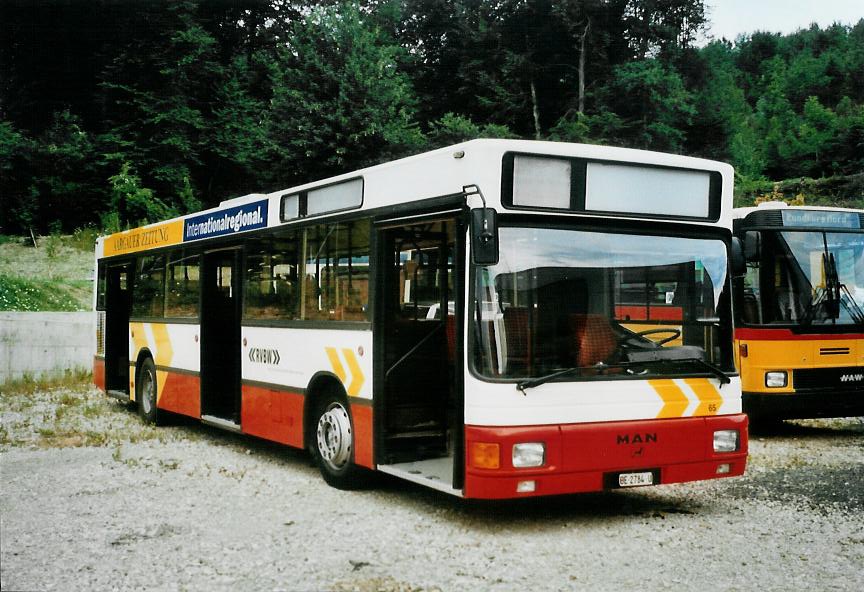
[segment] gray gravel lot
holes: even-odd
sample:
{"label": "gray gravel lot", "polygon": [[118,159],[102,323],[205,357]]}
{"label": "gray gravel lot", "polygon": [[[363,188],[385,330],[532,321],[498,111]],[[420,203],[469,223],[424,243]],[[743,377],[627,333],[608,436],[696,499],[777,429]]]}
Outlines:
{"label": "gray gravel lot", "polygon": [[0,587],[4,590],[356,590],[365,591],[454,590],[861,590],[864,582],[864,418],[792,422],[752,439],[750,464],[745,478],[501,503],[471,503],[382,476],[374,489],[347,493],[327,487],[302,452],[188,423],[156,429],[144,426],[133,413],[90,388],[0,395],[0,484]]}

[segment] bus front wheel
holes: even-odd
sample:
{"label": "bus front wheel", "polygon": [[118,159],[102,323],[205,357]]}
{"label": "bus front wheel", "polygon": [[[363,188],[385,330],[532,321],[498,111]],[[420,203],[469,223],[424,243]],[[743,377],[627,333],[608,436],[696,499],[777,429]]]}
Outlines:
{"label": "bus front wheel", "polygon": [[311,450],[315,461],[324,479],[329,485],[341,489],[356,489],[362,485],[364,471],[354,464],[354,434],[353,425],[348,406],[343,397],[333,391],[320,398],[311,426],[312,431],[310,435],[312,440]]}
{"label": "bus front wheel", "polygon": [[158,424],[157,393],[158,385],[156,375],[156,369],[152,358],[146,357],[142,363],[138,373],[138,378],[136,382],[136,397],[138,405],[138,411],[142,418],[149,423],[154,424]]}

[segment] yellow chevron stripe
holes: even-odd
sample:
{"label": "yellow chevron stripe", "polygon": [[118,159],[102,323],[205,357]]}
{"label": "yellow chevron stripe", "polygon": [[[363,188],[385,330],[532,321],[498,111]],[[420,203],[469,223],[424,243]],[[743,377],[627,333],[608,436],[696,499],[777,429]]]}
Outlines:
{"label": "yellow chevron stripe", "polygon": [[348,348],[343,348],[342,352],[351,373],[352,379],[350,384],[347,388],[347,394],[350,396],[357,396],[359,393],[365,381],[365,378],[356,358],[354,351]]}
{"label": "yellow chevron stripe", "polygon": [[334,372],[343,384],[345,383],[347,375],[338,355],[336,348],[326,346],[325,351],[329,359],[332,368]]}
{"label": "yellow chevron stripe", "polygon": [[693,390],[700,402],[693,415],[697,416],[716,415],[718,412],[723,402],[723,398],[720,393],[708,379],[702,378],[700,379],[690,378],[683,381]]}
{"label": "yellow chevron stripe", "polygon": [[[144,323],[129,323],[130,334],[133,344],[133,350],[130,357],[130,363],[134,363],[141,349],[147,347],[147,340],[144,328]],[[136,378],[135,374],[130,365],[129,384],[130,400],[135,401],[136,397],[135,392],[135,382]]]}
{"label": "yellow chevron stripe", "polygon": [[[155,362],[157,366],[161,366],[170,367],[173,360],[173,349],[168,332],[167,325],[154,323],[151,326],[155,341]],[[167,371],[156,370],[157,386],[157,404],[163,393],[167,375]]]}
{"label": "yellow chevron stripe", "polygon": [[648,380],[649,384],[663,401],[664,405],[656,417],[658,418],[681,417],[689,405],[689,401],[685,394],[677,384],[671,379]]}

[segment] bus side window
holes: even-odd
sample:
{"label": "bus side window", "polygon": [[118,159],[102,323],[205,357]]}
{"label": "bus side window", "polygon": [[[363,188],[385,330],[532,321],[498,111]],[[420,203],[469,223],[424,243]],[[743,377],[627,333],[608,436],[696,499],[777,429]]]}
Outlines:
{"label": "bus side window", "polygon": [[273,239],[257,241],[251,245],[246,258],[246,278],[245,319],[256,319],[292,320],[298,317],[299,292],[297,244],[293,232],[280,235]]}
{"label": "bus side window", "polygon": [[302,250],[305,254],[305,270],[302,291],[303,318],[310,320],[363,321],[367,319],[369,283],[369,220],[321,225],[306,230],[305,241]]}
{"label": "bus side window", "polygon": [[154,318],[159,318],[163,316],[164,298],[165,256],[146,256],[138,259],[134,279],[132,312],[132,316]]}
{"label": "bus side window", "polygon": [[184,252],[170,253],[169,259],[166,284],[165,316],[171,318],[194,318],[198,316],[200,278],[199,274],[200,264],[200,255],[190,255]]}

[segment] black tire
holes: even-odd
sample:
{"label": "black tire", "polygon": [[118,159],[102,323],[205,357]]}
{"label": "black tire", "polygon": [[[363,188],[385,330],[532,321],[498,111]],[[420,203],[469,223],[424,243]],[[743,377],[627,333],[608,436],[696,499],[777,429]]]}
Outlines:
{"label": "black tire", "polygon": [[142,363],[138,371],[138,375],[136,381],[136,399],[139,415],[147,422],[154,425],[159,425],[159,412],[157,408],[157,395],[158,385],[155,365],[151,357],[146,357]]}
{"label": "black tire", "polygon": [[354,432],[353,421],[347,401],[340,389],[331,387],[318,398],[314,405],[312,417],[309,423],[309,447],[315,463],[318,467],[324,480],[331,486],[339,489],[348,490],[361,488],[367,483],[369,472],[354,463]]}

